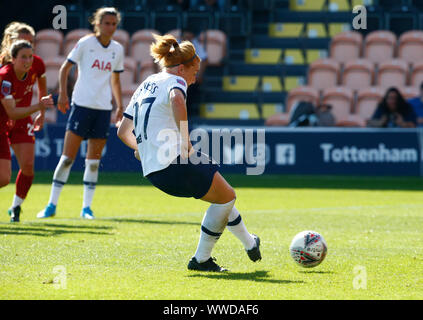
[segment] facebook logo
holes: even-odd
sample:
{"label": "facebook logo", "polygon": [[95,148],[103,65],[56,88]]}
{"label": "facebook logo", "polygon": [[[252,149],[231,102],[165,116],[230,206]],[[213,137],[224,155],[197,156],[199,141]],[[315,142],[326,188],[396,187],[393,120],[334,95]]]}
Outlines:
{"label": "facebook logo", "polygon": [[276,164],[279,165],[295,165],[296,161],[296,149],[294,144],[277,144],[276,147]]}

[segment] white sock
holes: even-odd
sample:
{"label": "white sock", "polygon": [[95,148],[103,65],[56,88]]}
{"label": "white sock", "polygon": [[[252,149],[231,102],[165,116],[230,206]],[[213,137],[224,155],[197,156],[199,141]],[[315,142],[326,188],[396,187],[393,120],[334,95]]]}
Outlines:
{"label": "white sock", "polygon": [[64,155],[62,155],[56,168],[53,176],[53,180],[49,203],[55,204],[56,206],[61,192],[68,179],[72,165],[73,165],[74,160]]}
{"label": "white sock", "polygon": [[248,232],[246,227],[238,211],[235,206],[234,206],[229,216],[229,221],[227,225],[228,230],[240,240],[243,244],[246,250],[249,250],[256,246],[256,243],[253,236]]}
{"label": "white sock", "polygon": [[15,194],[13,200],[12,206],[11,207],[12,209],[16,207],[21,205],[23,203],[24,199],[21,198]]}
{"label": "white sock", "polygon": [[96,184],[98,180],[98,172],[100,160],[96,159],[85,159],[85,167],[83,179],[84,186],[83,201],[83,208],[90,207],[94,196]]}
{"label": "white sock", "polygon": [[235,199],[225,204],[211,204],[204,216],[201,227],[201,231],[200,238],[195,255],[196,260],[200,263],[207,261],[211,256],[212,249],[224,230],[226,225],[228,221],[228,217],[235,203]]}

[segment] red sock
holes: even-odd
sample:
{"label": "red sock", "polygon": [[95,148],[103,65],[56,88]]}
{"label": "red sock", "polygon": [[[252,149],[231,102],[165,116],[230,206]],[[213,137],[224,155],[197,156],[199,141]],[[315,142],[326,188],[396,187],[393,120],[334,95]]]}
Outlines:
{"label": "red sock", "polygon": [[16,195],[23,199],[25,199],[30,188],[32,184],[34,176],[27,176],[23,174],[21,170],[19,170],[16,180]]}

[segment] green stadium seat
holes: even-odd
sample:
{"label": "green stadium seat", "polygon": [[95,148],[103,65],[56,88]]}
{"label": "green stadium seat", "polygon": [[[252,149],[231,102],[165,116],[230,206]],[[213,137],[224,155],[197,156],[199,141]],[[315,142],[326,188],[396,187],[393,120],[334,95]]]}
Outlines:
{"label": "green stadium seat", "polygon": [[326,0],[290,0],[290,10],[295,11],[321,11],[324,7]]}
{"label": "green stadium seat", "polygon": [[284,79],[284,87],[285,91],[291,91],[291,90],[301,86],[303,86],[306,84],[306,80],[305,77],[301,76],[286,76]]}
{"label": "green stadium seat", "polygon": [[328,52],[327,50],[313,49],[309,49],[305,51],[306,59],[306,63],[309,64],[319,59],[326,58],[328,57]]}
{"label": "green stadium seat", "polygon": [[351,24],[349,23],[330,23],[328,27],[329,34],[327,35],[332,38],[333,37],[340,33],[351,30]]}
{"label": "green stadium seat", "polygon": [[305,61],[304,56],[302,50],[298,49],[285,49],[284,56],[284,63],[288,65],[292,65],[305,64]]}
{"label": "green stadium seat", "polygon": [[245,61],[246,63],[257,64],[277,64],[279,61],[282,53],[282,49],[247,49],[245,52]]}
{"label": "green stadium seat", "polygon": [[330,12],[345,11],[350,11],[350,7],[349,2],[348,0],[329,0],[328,3],[328,9]]}
{"label": "green stadium seat", "polygon": [[281,82],[279,77],[269,76],[263,76],[262,79],[262,83],[261,87],[262,91],[266,92],[270,92],[283,91]]}
{"label": "green stadium seat", "polygon": [[260,119],[259,113],[256,104],[250,103],[208,103],[200,105],[200,114],[203,118],[210,119],[240,119],[244,120],[251,119]]}
{"label": "green stadium seat", "polygon": [[327,37],[327,31],[324,23],[308,23],[306,27],[306,37],[311,38],[323,38]]}
{"label": "green stadium seat", "polygon": [[262,114],[263,118],[267,118],[273,115],[278,113],[283,112],[283,104],[281,103],[274,103],[272,104],[263,104],[262,107]]}
{"label": "green stadium seat", "polygon": [[226,91],[255,91],[257,88],[259,80],[259,76],[225,76],[223,79],[223,90]]}
{"label": "green stadium seat", "polygon": [[351,0],[351,4],[353,9],[356,6],[362,5],[363,6],[368,6],[376,4],[374,0]]}
{"label": "green stadium seat", "polygon": [[269,36],[272,37],[277,37],[288,38],[292,37],[296,38],[300,37],[302,33],[304,28],[304,24],[302,23],[273,23],[269,25]]}

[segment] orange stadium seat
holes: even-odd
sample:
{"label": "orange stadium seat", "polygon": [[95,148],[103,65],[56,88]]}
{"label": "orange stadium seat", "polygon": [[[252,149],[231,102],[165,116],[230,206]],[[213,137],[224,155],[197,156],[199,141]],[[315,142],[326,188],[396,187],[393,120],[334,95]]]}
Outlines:
{"label": "orange stadium seat", "polygon": [[51,29],[45,29],[37,32],[35,39],[35,53],[44,59],[52,58],[59,55],[61,51],[61,48],[63,40],[63,36],[62,32],[57,30]]}
{"label": "orange stadium seat", "polygon": [[420,96],[420,93],[419,86],[408,86],[404,87],[398,88],[403,96],[406,100]]}
{"label": "orange stadium seat", "polygon": [[376,64],[386,61],[391,60],[394,58],[397,41],[396,35],[390,31],[383,30],[379,31],[374,31],[368,34],[365,39],[364,48],[364,57],[369,60]]}
{"label": "orange stadium seat", "polygon": [[344,63],[350,60],[354,60],[358,59],[361,55],[361,49],[363,41],[363,36],[359,33],[355,31],[346,31],[338,34],[333,37],[330,46],[330,57],[341,63]]}
{"label": "orange stadium seat", "polygon": [[150,60],[146,60],[142,62],[141,61],[139,78],[139,83],[143,82],[147,77],[157,72],[157,66],[151,58]]}
{"label": "orange stadium seat", "polygon": [[281,113],[277,113],[271,116],[267,119],[265,124],[269,126],[285,126],[289,124],[291,110],[294,104],[301,101],[311,102],[316,106],[319,101],[319,95],[318,90],[312,87],[305,86],[301,86],[291,90],[288,94],[286,99],[285,112]]}
{"label": "orange stadium seat", "polygon": [[421,61],[414,64],[413,63],[413,68],[412,70],[410,82],[411,86],[413,86],[420,87],[420,86],[423,82],[423,61]]}
{"label": "orange stadium seat", "polygon": [[123,86],[132,85],[135,81],[135,77],[137,66],[137,62],[133,58],[125,56],[124,61],[124,72],[120,74],[122,75],[120,77],[122,87]]}
{"label": "orange stadium seat", "polygon": [[372,84],[374,71],[374,66],[370,61],[362,59],[358,59],[360,60],[349,61],[345,63],[342,79],[342,85],[346,86],[354,90],[358,90],[364,88],[370,87]]}
{"label": "orange stadium seat", "polygon": [[129,33],[125,30],[121,29],[117,29],[114,34],[113,37],[114,40],[118,42],[122,45],[124,49],[124,53],[127,54],[128,52],[130,38]]}
{"label": "orange stadium seat", "polygon": [[74,29],[66,34],[65,39],[64,37],[63,55],[66,57],[77,43],[79,39],[93,32],[88,29]]}
{"label": "orange stadium seat", "polygon": [[310,64],[308,74],[308,85],[320,90],[336,86],[338,84],[338,80],[340,71],[340,66],[338,62],[332,59],[319,59]]}
{"label": "orange stadium seat", "polygon": [[362,120],[357,116],[352,114],[353,91],[349,88],[345,87],[341,87],[337,87],[329,88],[324,90],[322,99],[322,103],[325,104],[331,105],[332,107],[331,111],[335,118],[337,126],[363,126],[364,124]]}
{"label": "orange stadium seat", "polygon": [[47,87],[49,91],[53,90],[58,86],[59,80],[59,71],[62,65],[66,58],[62,56],[58,56],[47,59],[44,60],[46,68],[46,75]]}
{"label": "orange stadium seat", "polygon": [[131,39],[131,43],[130,56],[137,61],[143,61],[151,59],[150,52],[150,46],[154,39],[153,34],[161,35],[159,31],[151,29],[144,29],[136,32],[132,35]]}
{"label": "orange stadium seat", "polygon": [[355,108],[355,113],[359,116],[365,121],[370,119],[374,113],[378,105],[383,98],[386,90],[384,88],[376,87],[370,87],[368,88],[363,88],[358,91],[357,100]]}
{"label": "orange stadium seat", "polygon": [[227,37],[226,37],[225,33],[219,30],[207,30],[200,33],[199,37],[199,41],[205,46],[207,52],[208,58],[208,64],[216,66],[221,65],[222,62],[226,54],[226,41]]}
{"label": "orange stadium seat", "polygon": [[419,31],[415,30],[416,31],[409,31],[402,34],[399,39],[398,57],[406,61],[410,64],[417,63],[415,62],[423,61],[423,31]]}
{"label": "orange stadium seat", "polygon": [[406,86],[407,77],[408,69],[407,61],[396,59],[393,60],[387,61],[380,64],[378,72],[377,81],[377,85],[386,88],[393,86],[398,88]]}
{"label": "orange stadium seat", "polygon": [[138,87],[140,85],[136,84],[131,84],[126,87],[122,87],[122,102],[124,110],[125,110],[129,103],[131,99],[133,94]]}

